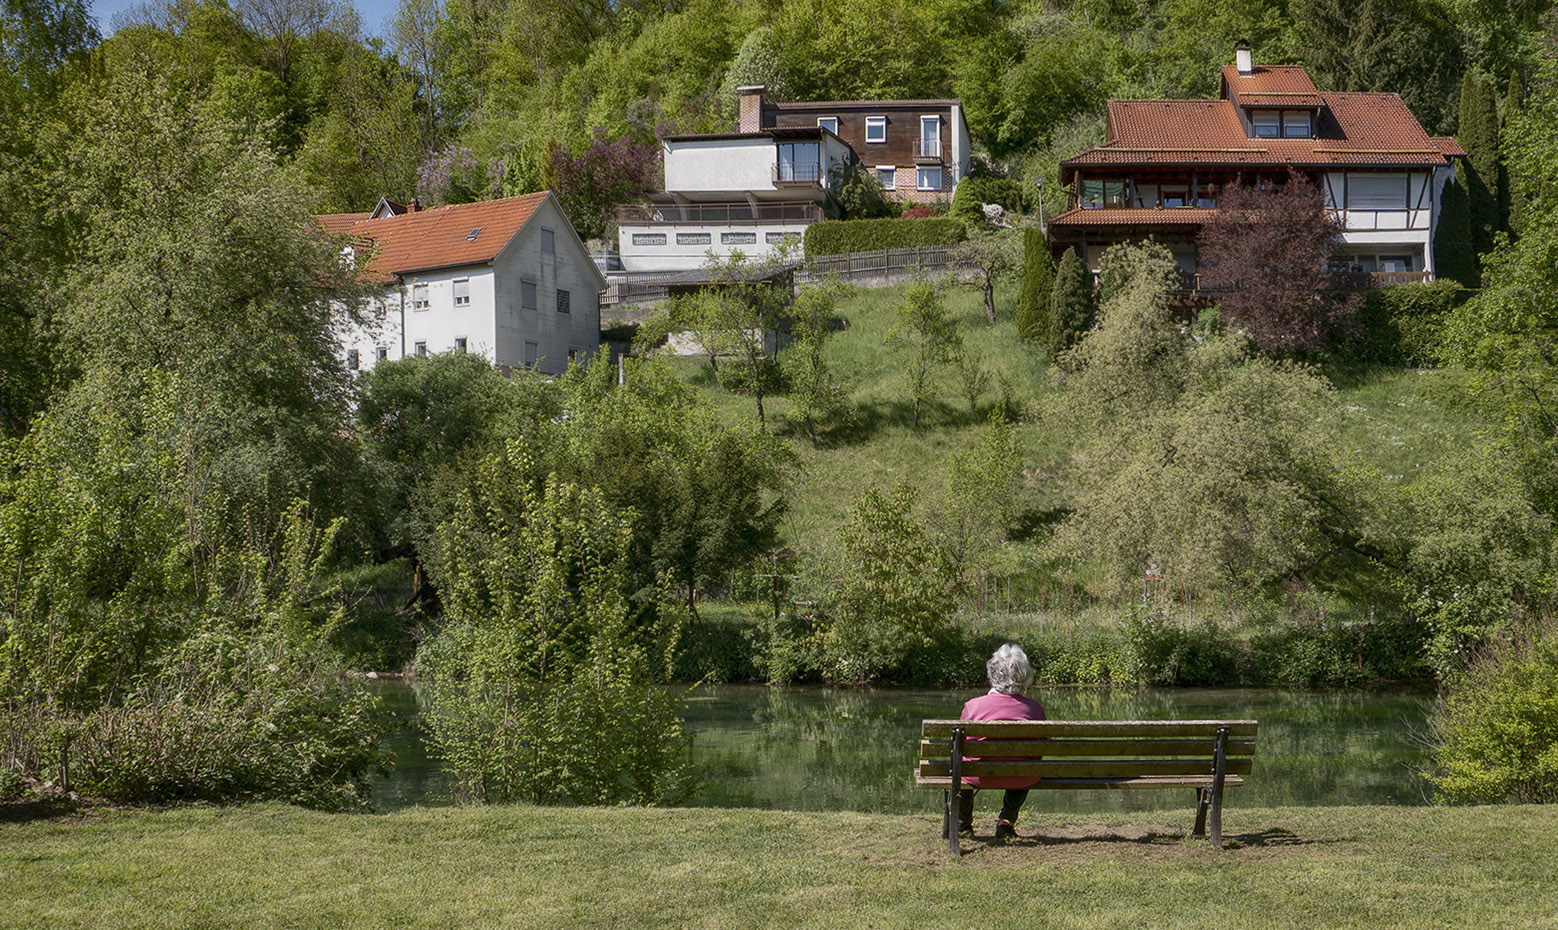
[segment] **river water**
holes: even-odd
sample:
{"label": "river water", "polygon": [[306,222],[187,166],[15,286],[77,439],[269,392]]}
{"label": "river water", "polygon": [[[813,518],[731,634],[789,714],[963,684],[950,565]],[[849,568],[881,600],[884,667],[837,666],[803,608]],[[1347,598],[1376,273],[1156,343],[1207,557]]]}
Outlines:
{"label": "river water", "polygon": [[[692,739],[691,761],[703,780],[701,792],[688,803],[703,806],[908,813],[934,810],[939,793],[915,789],[912,774],[921,719],[954,717],[971,692],[798,688],[775,690],[761,686],[723,685],[698,688],[686,698],[684,720]],[[1035,692],[1053,719],[1255,719],[1261,722],[1252,776],[1230,795],[1230,803],[1246,806],[1415,805],[1427,803],[1426,783],[1417,772],[1427,761],[1421,736],[1433,696],[1422,691],[1294,691],[1263,689],[1158,689],[1140,690],[1046,689]],[[404,723],[389,742],[398,759],[394,773],[373,783],[375,805],[378,810],[451,803],[450,782],[423,748],[418,720],[425,709],[414,686],[397,680],[374,683]],[[1182,808],[1192,804],[1189,791],[1035,791],[1026,809],[1073,812]]]}

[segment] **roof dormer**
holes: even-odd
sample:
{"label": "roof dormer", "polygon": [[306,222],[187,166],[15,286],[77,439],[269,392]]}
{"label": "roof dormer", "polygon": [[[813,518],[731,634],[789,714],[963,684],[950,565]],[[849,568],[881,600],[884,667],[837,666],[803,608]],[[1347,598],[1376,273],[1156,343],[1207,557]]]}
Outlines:
{"label": "roof dormer", "polygon": [[1242,43],[1236,48],[1237,64],[1222,67],[1221,96],[1234,104],[1248,138],[1317,138],[1325,102],[1304,68],[1295,66],[1258,66],[1253,64],[1252,52],[1247,43]]}

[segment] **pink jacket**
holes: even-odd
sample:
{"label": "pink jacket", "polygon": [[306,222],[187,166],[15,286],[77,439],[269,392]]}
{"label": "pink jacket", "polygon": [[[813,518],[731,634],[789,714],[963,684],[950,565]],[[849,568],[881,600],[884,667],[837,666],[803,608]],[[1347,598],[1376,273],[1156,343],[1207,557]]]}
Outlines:
{"label": "pink jacket", "polygon": [[[1045,720],[1046,714],[1043,705],[1036,700],[1025,696],[996,693],[988,693],[965,702],[960,719],[967,721],[1030,720]],[[964,783],[973,788],[1028,788],[1037,783],[1038,778],[1020,777],[964,778]],[[977,761],[977,757],[964,755],[965,761]]]}

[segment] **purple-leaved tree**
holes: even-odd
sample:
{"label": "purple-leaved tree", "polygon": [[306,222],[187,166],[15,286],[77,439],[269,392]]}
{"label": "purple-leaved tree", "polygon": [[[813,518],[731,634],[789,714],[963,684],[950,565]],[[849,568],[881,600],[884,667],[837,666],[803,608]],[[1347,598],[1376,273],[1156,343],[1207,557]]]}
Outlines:
{"label": "purple-leaved tree", "polygon": [[554,192],[581,239],[600,238],[605,235],[614,206],[636,200],[641,193],[656,187],[661,149],[657,144],[636,144],[626,136],[610,142],[603,127],[596,127],[592,141],[578,156],[560,148],[551,153],[551,170]]}

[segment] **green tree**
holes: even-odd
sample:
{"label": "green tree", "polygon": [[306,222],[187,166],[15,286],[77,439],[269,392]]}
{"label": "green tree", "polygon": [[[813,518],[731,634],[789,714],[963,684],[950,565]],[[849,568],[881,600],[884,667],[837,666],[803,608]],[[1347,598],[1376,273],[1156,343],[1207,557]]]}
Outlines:
{"label": "green tree", "polygon": [[483,461],[472,484],[462,492],[451,519],[441,527],[448,626],[418,652],[418,666],[432,683],[431,728],[434,748],[454,774],[463,795],[484,802],[655,803],[680,797],[684,787],[685,748],[676,694],[665,687],[681,627],[674,610],[662,609],[635,623],[627,563],[634,513],[611,506],[603,495],[541,474],[522,445],[514,443]]}
{"label": "green tree", "polygon": [[994,552],[1007,541],[1007,533],[1016,516],[1019,499],[1022,460],[1015,428],[997,411],[991,411],[986,428],[970,446],[953,453],[949,461],[945,493],[936,520],[938,543],[948,573],[963,594],[975,589]]}
{"label": "green tree", "polygon": [[1440,215],[1433,242],[1436,275],[1456,281],[1467,287],[1476,287],[1479,279],[1479,263],[1472,236],[1470,203],[1465,165],[1457,165],[1453,178],[1443,187]]}
{"label": "green tree", "polygon": [[1165,246],[1153,240],[1140,240],[1119,243],[1107,249],[1101,257],[1096,298],[1100,305],[1106,304],[1115,296],[1123,292],[1138,281],[1145,281],[1152,288],[1166,293],[1178,288],[1180,279],[1178,266],[1170,250]]}
{"label": "green tree", "polygon": [[833,280],[801,289],[789,311],[791,322],[791,342],[781,358],[781,365],[792,406],[790,416],[799,420],[814,447],[818,442],[818,426],[834,422],[848,414],[848,402],[842,384],[838,382],[828,362],[825,350],[827,341],[835,330],[835,305],[848,291],[847,286]]}
{"label": "green tree", "polygon": [[760,26],[749,33],[742,41],[720,87],[720,99],[727,118],[733,122],[737,119],[737,89],[744,86],[764,86],[765,98],[777,102],[784,102],[794,99],[785,69],[776,46],[773,30],[767,26]]}
{"label": "green tree", "polygon": [[1468,154],[1463,164],[1469,202],[1473,246],[1479,256],[1492,250],[1494,234],[1499,230],[1498,206],[1500,199],[1498,186],[1500,166],[1499,133],[1495,93],[1491,82],[1476,73],[1468,72],[1461,86],[1459,123],[1456,138]]}
{"label": "green tree", "polygon": [[1051,314],[1048,338],[1051,358],[1058,360],[1074,346],[1093,325],[1096,309],[1092,276],[1073,248],[1068,247],[1058,266],[1051,294]]}
{"label": "green tree", "polygon": [[912,425],[918,429],[923,406],[935,393],[933,377],[938,370],[955,359],[962,346],[962,337],[955,320],[948,314],[941,294],[935,285],[923,280],[909,285],[896,309],[897,321],[887,334],[886,343],[906,349],[903,361],[912,411]]}
{"label": "green tree", "polygon": [[1050,303],[1055,275],[1055,265],[1043,232],[1033,226],[1023,229],[1023,261],[1021,282],[1017,300],[1016,326],[1019,339],[1028,344],[1046,343],[1050,327]]}
{"label": "green tree", "polygon": [[[779,367],[771,352],[787,308],[788,296],[782,286],[763,277],[762,270],[738,251],[726,260],[712,256],[705,266],[711,285],[679,299],[671,306],[669,324],[693,334],[722,386],[754,397],[759,422],[766,425],[765,398],[774,387]],[[717,365],[722,356],[729,363],[723,372]]]}
{"label": "green tree", "polygon": [[913,649],[929,645],[944,628],[952,604],[940,567],[940,554],[926,528],[912,510],[917,493],[905,483],[888,493],[872,487],[853,505],[839,532],[843,577],[828,597],[829,619],[821,634],[824,675],[834,682],[866,682],[880,677],[898,666]]}
{"label": "green tree", "polygon": [[[1501,152],[1499,189],[1501,198],[1500,213],[1502,226],[1516,236],[1522,231],[1524,214],[1526,209],[1526,197],[1523,186],[1515,183],[1512,177],[1519,169],[1509,156]],[[1507,137],[1514,126],[1519,123],[1524,105],[1524,90],[1517,72],[1512,71],[1501,115],[1501,138]]]}
{"label": "green tree", "polygon": [[972,283],[981,290],[987,322],[992,325],[996,324],[995,291],[997,283],[1014,276],[1021,267],[1022,259],[1021,244],[1014,232],[990,227],[982,222],[971,225],[969,237],[951,248],[954,261],[974,271]]}

